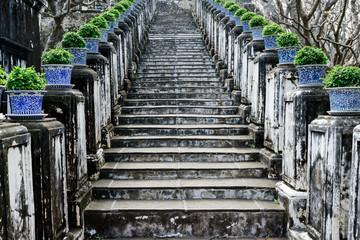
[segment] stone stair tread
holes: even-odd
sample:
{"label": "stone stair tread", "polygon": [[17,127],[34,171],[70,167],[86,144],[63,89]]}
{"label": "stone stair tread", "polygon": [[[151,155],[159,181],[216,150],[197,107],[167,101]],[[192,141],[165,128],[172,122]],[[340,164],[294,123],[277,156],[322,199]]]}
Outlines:
{"label": "stone stair tread", "polygon": [[198,153],[221,154],[228,154],[232,153],[236,154],[253,153],[260,153],[260,149],[256,148],[244,148],[246,147],[238,148],[209,148],[187,147],[156,147],[154,148],[116,148],[104,149],[104,153],[111,153],[109,154],[118,153],[149,153],[156,154],[163,153],[167,154],[174,153],[178,153],[182,154],[189,153]]}
{"label": "stone stair tread", "polygon": [[229,169],[227,170],[255,169],[253,168],[260,169],[268,169],[265,165],[259,162],[106,162],[102,168],[102,169],[107,170],[155,170],[153,171],[160,170],[218,170]]}
{"label": "stone stair tread", "polygon": [[154,118],[159,117],[157,118],[166,117],[189,117],[214,118],[240,118],[243,116],[239,115],[210,115],[192,114],[166,114],[160,115],[162,114],[156,115],[141,115],[123,114],[125,115],[121,115],[120,118],[146,118],[151,117],[149,118]]}
{"label": "stone stair tread", "polygon": [[172,135],[170,136],[115,136],[111,139],[114,140],[147,140],[151,139],[156,140],[175,140],[180,139],[178,140],[185,139],[212,140],[216,139],[217,140],[248,140],[250,141],[254,139],[250,136],[246,135],[237,135],[233,136],[227,135],[195,135],[177,136]]}
{"label": "stone stair tread", "polygon": [[270,201],[252,200],[240,200],[226,199],[222,200],[218,199],[210,200],[195,200],[191,199],[187,200],[115,200],[106,199],[102,200],[94,200],[87,206],[86,211],[102,212],[123,211],[167,211],[171,210],[190,211],[243,211],[260,212],[271,211],[269,212],[278,211],[284,212],[284,209],[280,205]]}
{"label": "stone stair tread", "polygon": [[138,128],[149,128],[162,129],[160,128],[167,129],[179,129],[177,128],[186,129],[193,129],[191,128],[204,129],[210,128],[214,129],[231,128],[245,128],[249,127],[247,125],[237,124],[232,125],[224,124],[198,124],[170,125],[147,125],[133,124],[130,124],[126,125],[118,125],[114,127],[117,128],[127,128],[131,129]]}

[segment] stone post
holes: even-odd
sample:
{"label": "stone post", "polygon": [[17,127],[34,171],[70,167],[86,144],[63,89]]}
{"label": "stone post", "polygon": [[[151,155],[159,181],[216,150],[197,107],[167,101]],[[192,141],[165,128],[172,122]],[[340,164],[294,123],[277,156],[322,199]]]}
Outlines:
{"label": "stone post", "polygon": [[124,72],[125,83],[130,80],[129,71],[129,67],[131,63],[131,61],[129,64],[130,54],[129,50],[131,49],[130,34],[131,34],[129,26],[127,25],[125,21],[119,23],[119,28],[124,32],[125,42],[123,46],[123,61],[124,65],[125,73]]}
{"label": "stone post", "polygon": [[228,76],[232,78],[234,77],[234,66],[235,44],[236,40],[238,37],[243,31],[243,27],[241,26],[235,26],[232,30],[230,34],[229,33],[229,38],[228,43],[229,41],[228,50]]}
{"label": "stone post", "polygon": [[241,88],[240,88],[242,80],[244,79],[242,75],[243,71],[241,70],[245,67],[247,67],[246,65],[244,66],[245,61],[243,58],[243,54],[242,54],[245,47],[252,39],[252,34],[249,32],[242,32],[238,37],[235,42],[234,55],[234,79],[235,89],[241,91]]}
{"label": "stone post", "polygon": [[336,239],[348,239],[350,212],[356,209],[350,209],[350,201],[352,160],[352,152],[353,132],[355,127],[360,124],[360,117],[348,116],[329,116],[321,115],[309,125],[308,162],[308,176],[307,219],[307,229],[308,235],[315,239],[321,239],[325,240]]}
{"label": "stone post", "polygon": [[268,91],[266,95],[265,106],[264,138],[264,145],[266,148],[261,149],[260,157],[261,161],[269,167],[270,171],[269,177],[278,178],[281,173],[282,163],[282,159],[281,154],[283,150],[284,136],[284,118],[285,114],[284,109],[284,97],[285,93],[296,88],[298,81],[297,71],[293,64],[279,64],[278,67],[272,70],[267,77],[266,82],[266,88]]}
{"label": "stone post", "polygon": [[33,174],[31,152],[31,137],[26,128],[16,123],[0,123],[0,239],[16,240],[21,239],[26,239],[33,240],[37,239],[35,233],[35,210],[34,203],[33,180]]}
{"label": "stone post", "polygon": [[84,95],[78,90],[70,89],[68,90],[48,90],[44,97],[43,104],[44,112],[48,113],[50,117],[55,118],[61,122],[65,127],[65,150],[66,158],[67,180],[67,188],[69,215],[69,221],[70,227],[83,227],[83,211],[90,201],[91,193],[91,188],[88,179],[87,157],[86,146],[86,131],[85,108],[85,100]]}
{"label": "stone post", "polygon": [[25,120],[19,121],[22,125],[26,127],[31,135],[31,152],[34,189],[35,216],[36,234],[36,239],[64,239],[68,234],[68,215],[67,194],[66,171],[66,158],[65,147],[64,126],[53,118],[48,118],[41,120]]}

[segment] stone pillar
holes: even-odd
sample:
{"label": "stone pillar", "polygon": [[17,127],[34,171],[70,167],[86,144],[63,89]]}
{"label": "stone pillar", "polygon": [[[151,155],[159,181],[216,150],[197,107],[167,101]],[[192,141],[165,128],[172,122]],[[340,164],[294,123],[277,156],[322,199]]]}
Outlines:
{"label": "stone pillar", "polygon": [[242,32],[236,40],[235,42],[234,57],[234,80],[235,86],[234,88],[241,91],[241,83],[244,78],[243,79],[242,73],[242,69],[248,65],[244,65],[246,60],[247,59],[243,59],[243,54],[242,54],[244,50],[246,45],[252,40],[252,34],[249,32]]}
{"label": "stone pillar", "polygon": [[269,177],[278,178],[281,173],[282,163],[282,159],[281,154],[283,150],[284,136],[284,118],[285,114],[284,109],[284,97],[285,93],[296,88],[298,81],[297,69],[291,64],[279,64],[277,68],[273,69],[268,75],[266,81],[266,88],[268,91],[266,95],[265,106],[264,138],[264,145],[266,148],[261,149],[260,157],[261,161],[269,167],[270,171]]}
{"label": "stone pillar", "polygon": [[130,79],[129,74],[129,67],[131,63],[129,63],[130,56],[130,52],[129,52],[131,44],[130,39],[130,34],[131,34],[129,26],[124,22],[120,22],[119,24],[119,28],[124,32],[125,40],[125,42],[123,46],[123,61],[125,70],[124,77],[126,79],[125,82]]}
{"label": "stone pillar", "polygon": [[90,183],[87,181],[88,177],[86,142],[86,131],[85,108],[85,99],[83,95],[79,90],[70,89],[68,90],[48,90],[44,97],[43,104],[44,112],[48,113],[50,117],[55,118],[65,126],[65,146],[67,177],[67,189],[69,214],[69,221],[70,227],[83,227],[83,211],[90,201],[91,193]]}
{"label": "stone pillar", "polygon": [[229,38],[228,43],[229,41],[228,50],[228,76],[232,78],[234,78],[234,68],[235,42],[238,37],[243,31],[243,27],[241,26],[235,26],[232,30],[230,34],[229,33]]}
{"label": "stone pillar", "polygon": [[309,125],[308,162],[308,186],[307,209],[307,229],[308,235],[315,239],[322,239],[326,240],[335,239],[348,239],[348,232],[350,212],[356,209],[350,209],[350,200],[352,160],[352,152],[353,132],[355,127],[360,124],[360,117],[348,116],[327,116],[321,115]]}
{"label": "stone pillar", "polygon": [[305,230],[305,215],[307,191],[308,187],[307,180],[307,163],[308,135],[308,125],[321,114],[326,114],[326,111],[329,110],[329,100],[327,92],[323,89],[319,88],[300,88],[286,93],[284,99],[285,105],[284,136],[284,146],[282,156],[282,182],[277,185],[277,189],[280,204],[286,209],[287,219],[287,229],[298,230]]}
{"label": "stone pillar", "polygon": [[[96,179],[98,176],[100,167],[104,164],[103,151],[101,147],[101,122],[100,99],[100,82],[97,73],[93,70],[87,67],[75,66],[72,71],[72,83],[75,84],[75,88],[80,90],[85,98],[85,119],[86,123],[85,127],[86,135],[86,146],[88,165],[88,177],[91,179]],[[92,57],[90,53],[88,57]]]}
{"label": "stone pillar", "polygon": [[16,123],[0,123],[0,239],[16,240],[21,239],[26,239],[33,240],[37,239],[35,235],[35,210],[34,203],[33,180],[33,173],[31,155],[31,137],[26,128]]}
{"label": "stone pillar", "polygon": [[41,120],[25,120],[19,121],[22,125],[26,127],[31,135],[31,152],[34,189],[35,216],[36,232],[36,239],[64,239],[68,234],[68,215],[67,194],[66,171],[65,136],[64,135],[64,126],[53,118],[48,118]]}

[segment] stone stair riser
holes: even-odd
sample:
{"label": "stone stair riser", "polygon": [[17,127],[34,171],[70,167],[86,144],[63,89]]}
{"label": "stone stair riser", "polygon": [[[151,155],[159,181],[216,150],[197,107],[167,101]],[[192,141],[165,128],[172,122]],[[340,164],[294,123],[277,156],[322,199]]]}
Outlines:
{"label": "stone stair riser", "polygon": [[168,88],[164,87],[161,87],[157,88],[131,88],[128,93],[160,93],[164,94],[169,93],[222,93],[226,92],[226,88],[222,88],[220,87],[216,88],[206,87],[183,87],[173,88],[175,87]]}
{"label": "stone stair riser", "polygon": [[167,87],[172,87],[176,88],[185,87],[223,87],[224,85],[222,82],[218,81],[199,81],[183,82],[175,81],[171,82],[157,81],[148,81],[143,81],[133,82],[130,84],[134,87],[150,87],[154,88]]}
{"label": "stone stair riser", "polygon": [[242,118],[240,117],[230,117],[226,118],[214,117],[210,118],[204,117],[169,117],[158,117],[154,118],[147,116],[149,117],[138,117],[134,116],[136,117],[122,117],[118,118],[120,119],[119,123],[122,124],[163,124],[161,125],[167,124],[171,124],[169,125],[176,124],[241,124],[242,122]]}
{"label": "stone stair riser", "polygon": [[238,112],[238,107],[222,109],[220,108],[214,108],[210,109],[206,108],[183,107],[185,108],[180,107],[176,108],[157,108],[155,107],[151,109],[140,108],[134,109],[123,108],[122,111],[123,114],[130,114],[139,115],[154,114],[158,115],[165,114],[195,114],[216,115],[224,115],[237,114]]}
{"label": "stone stair riser", "polygon": [[[125,103],[126,106],[162,106],[166,105],[177,106],[233,106],[233,101],[231,100],[212,100],[200,101],[185,99],[168,99],[170,100],[162,99],[148,99],[145,101],[136,101],[126,100]],[[199,124],[201,124],[200,121]]]}
{"label": "stone stair riser", "polygon": [[127,99],[231,99],[231,95],[228,93],[173,93],[163,94],[143,93],[130,93],[127,95]]}

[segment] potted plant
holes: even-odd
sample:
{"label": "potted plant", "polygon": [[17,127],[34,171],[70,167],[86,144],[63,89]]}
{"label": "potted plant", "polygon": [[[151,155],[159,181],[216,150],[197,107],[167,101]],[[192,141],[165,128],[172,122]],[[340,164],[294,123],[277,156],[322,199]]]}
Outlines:
{"label": "potted plant", "polygon": [[82,66],[86,65],[87,54],[86,43],[84,40],[78,33],[74,32],[69,32],[64,35],[64,36],[61,42],[61,46],[71,54],[74,56],[72,63],[72,65],[75,65]]}
{"label": "potted plant", "polygon": [[55,48],[57,49],[52,49],[46,52],[42,56],[42,66],[44,70],[48,90],[49,89],[54,89],[72,88],[71,81],[71,74],[73,65],[71,65],[73,57],[74,56],[65,50],[60,48]]}
{"label": "potted plant", "polygon": [[217,7],[217,10],[221,10],[221,6],[222,0],[215,0],[214,4],[215,2],[215,5],[216,9]]}
{"label": "potted plant", "polygon": [[33,67],[29,68],[21,68],[17,66],[12,69],[12,70],[8,76],[6,86],[6,91],[9,95],[10,104],[12,113],[6,115],[12,119],[41,119],[47,115],[41,113],[43,96],[46,91],[44,91],[46,81],[45,80],[42,74],[37,73]]}
{"label": "potted plant", "polygon": [[233,5],[235,5],[235,3],[231,1],[226,1],[223,5],[223,11],[228,17],[229,15],[229,13],[228,8]]}
{"label": "potted plant", "polygon": [[86,48],[88,49],[89,53],[98,53],[100,37],[101,37],[101,33],[99,29],[95,25],[91,24],[86,24],[82,26],[81,26],[78,31],[79,35],[85,40],[86,44]]}
{"label": "potted plant", "polygon": [[235,21],[237,26],[243,26],[241,22],[241,18],[243,14],[244,15],[247,11],[247,10],[243,8],[239,8],[235,13],[234,15]]}
{"label": "potted plant", "polygon": [[360,70],[358,67],[354,67],[334,66],[328,73],[326,77],[323,82],[326,89],[329,94],[330,102],[330,112],[327,112],[331,115],[360,115]]}
{"label": "potted plant", "polygon": [[126,9],[125,16],[128,16],[131,12],[131,8],[130,10],[131,4],[129,1],[123,0],[119,2],[122,6]]}
{"label": "potted plant", "polygon": [[0,64],[0,100],[1,98],[2,92],[5,88],[5,87],[7,80],[7,75],[1,66]]}
{"label": "potted plant", "polygon": [[240,8],[237,4],[235,4],[231,5],[228,9],[229,15],[231,21],[235,20],[235,16],[234,16],[237,10],[241,9]]}
{"label": "potted plant", "polygon": [[298,51],[294,60],[294,65],[297,67],[299,75],[299,87],[317,87],[315,86],[323,87],[323,80],[325,76],[328,60],[325,53],[321,49],[317,49],[311,46],[307,46]]}
{"label": "potted plant", "polygon": [[280,64],[292,64],[296,55],[296,54],[300,48],[299,38],[296,34],[290,33],[282,33],[276,40],[279,47],[278,49],[279,61]]}
{"label": "potted plant", "polygon": [[117,10],[114,8],[111,9],[107,12],[114,14],[115,18],[116,18],[115,27],[118,27],[120,19],[121,13]]}
{"label": "potted plant", "polygon": [[101,34],[100,38],[100,42],[107,42],[108,38],[108,33],[110,28],[107,23],[106,19],[100,16],[98,17],[94,17],[96,18],[91,19],[90,23],[96,26],[100,30]]}
{"label": "potted plant", "polygon": [[280,36],[278,35],[284,33],[284,29],[282,27],[275,23],[273,23],[264,27],[262,34],[264,39],[265,47],[266,50],[273,50],[278,48],[277,41],[276,43],[276,38]]}
{"label": "potted plant", "polygon": [[251,32],[250,29],[249,23],[251,19],[255,16],[256,16],[256,14],[252,12],[248,12],[244,14],[243,14],[241,18],[241,21],[243,25],[243,31],[246,32]]}
{"label": "potted plant", "polygon": [[265,26],[269,24],[268,20],[262,16],[258,15],[256,15],[249,21],[249,25],[251,29],[253,37],[253,40],[263,40],[263,37],[262,32]]}
{"label": "potted plant", "polygon": [[107,22],[109,26],[110,27],[109,32],[114,32],[115,22],[116,24],[116,19],[115,15],[109,12],[104,12],[99,16],[102,16]]}
{"label": "potted plant", "polygon": [[125,13],[126,13],[126,9],[122,4],[118,3],[114,6],[114,9],[118,10],[121,14],[120,16],[120,20],[118,21],[124,21]]}

